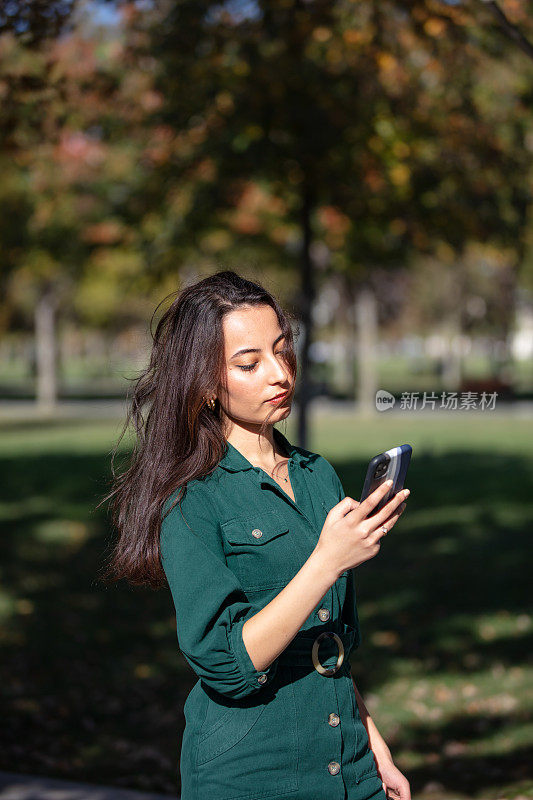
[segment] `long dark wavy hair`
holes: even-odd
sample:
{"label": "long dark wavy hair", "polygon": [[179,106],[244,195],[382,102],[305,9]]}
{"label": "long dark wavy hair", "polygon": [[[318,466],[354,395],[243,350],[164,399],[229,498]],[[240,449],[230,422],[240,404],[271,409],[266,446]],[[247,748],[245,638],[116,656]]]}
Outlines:
{"label": "long dark wavy hair", "polygon": [[[269,305],[275,310],[284,338],[282,357],[288,369],[290,382],[289,401],[294,393],[297,370],[294,340],[298,330],[295,315],[284,310],[273,295],[260,285],[244,278],[233,271],[224,269],[166,297],[155,310],[149,325],[153,343],[149,364],[134,381],[132,390],[128,393],[128,411],[124,425],[111,456],[111,490],[96,507],[109,500],[113,524],[118,534],[102,577],[106,581],[124,578],[133,585],[146,585],[155,589],[167,584],[160,560],[159,536],[164,503],[175,490],[180,490],[167,513],[184,497],[187,481],[204,476],[213,471],[224,454],[226,445],[218,396],[219,387],[227,388],[223,328],[224,315],[243,306]],[[127,468],[120,475],[114,470],[118,446],[131,423],[137,435]],[[152,324],[156,311],[165,300],[175,294],[175,298],[161,318],[153,335]],[[275,407],[260,426],[264,435]],[[214,411],[209,408],[206,398],[217,396]]]}

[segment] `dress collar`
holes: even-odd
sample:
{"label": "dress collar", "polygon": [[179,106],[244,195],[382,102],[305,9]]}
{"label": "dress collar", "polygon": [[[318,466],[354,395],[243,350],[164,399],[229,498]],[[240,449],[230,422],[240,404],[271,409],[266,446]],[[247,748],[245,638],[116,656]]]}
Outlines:
{"label": "dress collar", "polygon": [[[228,471],[233,472],[244,471],[250,469],[254,469],[254,465],[245,458],[236,447],[226,440],[227,449],[224,455],[217,465]],[[290,459],[295,463],[312,469],[309,463],[314,454],[304,449],[291,444],[283,434],[277,429],[273,427],[273,436],[288,454]]]}

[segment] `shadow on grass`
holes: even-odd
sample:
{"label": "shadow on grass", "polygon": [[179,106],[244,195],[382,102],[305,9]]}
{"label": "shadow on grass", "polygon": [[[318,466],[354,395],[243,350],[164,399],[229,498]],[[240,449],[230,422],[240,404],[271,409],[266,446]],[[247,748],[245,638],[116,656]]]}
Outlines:
{"label": "shadow on grass", "polygon": [[[94,510],[104,493],[109,469],[107,456],[50,455],[1,459],[0,516],[2,579],[0,610],[4,618],[2,695],[9,726],[0,726],[0,766],[4,769],[33,772],[165,792],[176,791],[183,702],[197,678],[178,652],[172,601],[168,589],[158,592],[121,585],[105,585],[97,580],[112,541],[104,509]],[[377,557],[359,567],[356,578],[362,634],[362,646],[352,654],[352,665],[364,689],[376,691],[400,668],[416,682],[418,675],[461,675],[522,665],[531,652],[531,630],[495,631],[487,638],[479,637],[479,618],[504,610],[511,621],[524,613],[530,580],[531,498],[532,462],[511,456],[474,455],[465,451],[413,460],[407,484],[412,490],[406,513],[384,541]],[[513,726],[513,718],[477,717],[465,714],[403,725],[392,747],[439,754],[434,764],[406,772],[414,793],[431,779],[454,791],[482,793],[485,789],[522,780],[530,754],[517,738],[509,752],[476,758],[445,753],[449,738],[468,741],[483,733],[483,724]],[[353,476],[363,474],[365,463],[336,464],[347,494],[360,495]]]}
{"label": "shadow on grass", "polygon": [[[495,798],[502,795],[498,787],[504,788],[515,782],[518,786],[527,784],[531,779],[532,747],[518,744],[509,750],[474,756],[461,742],[475,743],[495,731],[506,731],[511,738],[515,728],[528,722],[528,715],[523,712],[504,715],[478,716],[474,715],[449,717],[446,722],[430,730],[426,725],[411,724],[405,736],[407,744],[412,751],[427,756],[430,763],[409,771],[408,776],[413,794],[421,790],[430,783],[443,786],[447,792],[456,792],[473,797],[487,797],[487,790],[493,790]],[[515,796],[512,792],[504,796]]]}

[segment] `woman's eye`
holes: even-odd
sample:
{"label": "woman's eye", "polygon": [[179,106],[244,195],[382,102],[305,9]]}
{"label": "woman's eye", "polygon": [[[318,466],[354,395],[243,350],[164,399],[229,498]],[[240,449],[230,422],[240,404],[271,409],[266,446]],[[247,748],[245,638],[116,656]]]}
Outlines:
{"label": "woman's eye", "polygon": [[[254,362],[254,364],[248,365],[237,365],[241,370],[246,371],[254,371],[256,367],[259,362]],[[275,355],[283,355],[285,351],[281,350],[282,351],[278,351]]]}

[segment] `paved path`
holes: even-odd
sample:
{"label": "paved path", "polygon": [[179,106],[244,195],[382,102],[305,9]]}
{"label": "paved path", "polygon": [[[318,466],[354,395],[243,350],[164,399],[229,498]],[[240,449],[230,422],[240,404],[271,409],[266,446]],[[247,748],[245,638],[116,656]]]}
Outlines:
{"label": "paved path", "polygon": [[86,783],[81,783],[60,779],[6,772],[0,772],[0,800],[179,800],[178,796],[157,794],[117,788]]}

